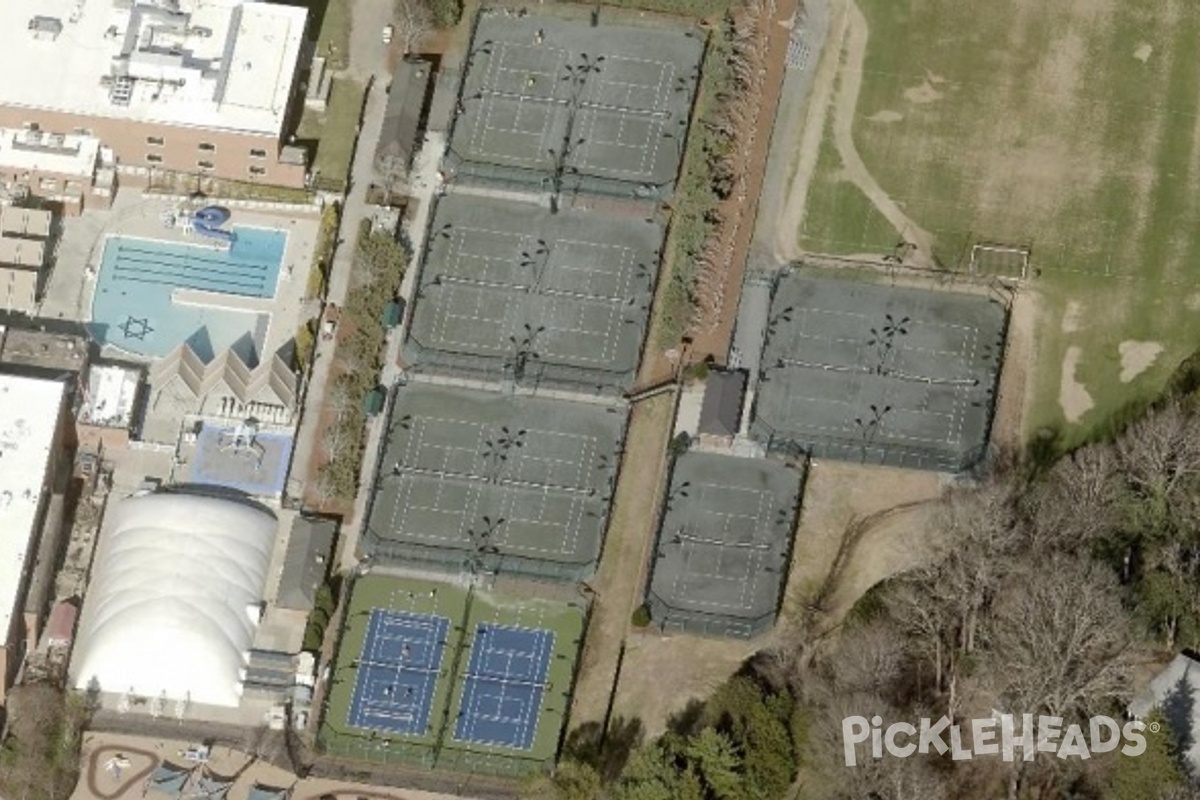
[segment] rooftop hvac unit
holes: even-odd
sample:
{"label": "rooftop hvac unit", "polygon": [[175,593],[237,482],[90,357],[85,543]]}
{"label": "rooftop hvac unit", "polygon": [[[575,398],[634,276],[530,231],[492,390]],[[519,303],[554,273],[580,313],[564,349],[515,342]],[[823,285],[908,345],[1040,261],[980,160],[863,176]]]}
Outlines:
{"label": "rooftop hvac unit", "polygon": [[35,38],[48,38],[52,40],[56,39],[61,33],[64,27],[62,21],[58,17],[43,16],[39,15],[32,18],[28,24],[28,29],[34,34]]}
{"label": "rooftop hvac unit", "polygon": [[113,105],[122,106],[128,106],[131,100],[133,87],[133,79],[127,76],[119,76],[114,81],[110,93],[110,101]]}

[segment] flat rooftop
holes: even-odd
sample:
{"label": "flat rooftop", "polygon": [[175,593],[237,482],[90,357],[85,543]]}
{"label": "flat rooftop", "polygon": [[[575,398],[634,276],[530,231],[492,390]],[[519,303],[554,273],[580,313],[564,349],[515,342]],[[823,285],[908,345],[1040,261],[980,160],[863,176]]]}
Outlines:
{"label": "flat rooftop", "polygon": [[0,267],[9,268],[18,268],[38,271],[45,263],[44,241],[29,239],[14,237],[0,237]]}
{"label": "flat rooftop", "polygon": [[24,572],[28,550],[35,545],[34,527],[49,464],[60,411],[64,399],[65,383],[0,373],[0,535],[0,621],[0,631],[8,633],[18,598],[18,591]]}
{"label": "flat rooftop", "polygon": [[50,236],[53,216],[51,212],[43,209],[35,209],[12,206],[2,206],[0,210],[0,235],[30,238],[46,238]]}
{"label": "flat rooftop", "polygon": [[0,4],[0,74],[22,78],[0,82],[0,105],[99,117],[278,136],[282,129],[308,14],[304,8],[239,0],[136,0],[132,3],[101,0],[6,0]]}
{"label": "flat rooftop", "polygon": [[[29,171],[48,172],[88,179],[94,175],[102,146],[100,140],[93,136],[53,134],[41,131],[14,129],[0,129],[0,167],[15,171]],[[32,211],[29,209],[15,209],[19,211]]]}
{"label": "flat rooftop", "polygon": [[93,365],[89,371],[87,380],[88,390],[85,403],[80,412],[80,423],[106,427],[127,428],[131,425],[137,393],[141,380],[141,372],[135,368],[116,365]]}

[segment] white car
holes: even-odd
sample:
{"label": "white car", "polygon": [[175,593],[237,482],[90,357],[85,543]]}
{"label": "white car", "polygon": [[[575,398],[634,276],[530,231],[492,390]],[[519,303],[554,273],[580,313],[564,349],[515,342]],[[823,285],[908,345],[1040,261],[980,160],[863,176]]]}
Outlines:
{"label": "white car", "polygon": [[390,24],[383,28],[382,35],[382,42],[386,45],[391,43],[394,35],[394,26]]}

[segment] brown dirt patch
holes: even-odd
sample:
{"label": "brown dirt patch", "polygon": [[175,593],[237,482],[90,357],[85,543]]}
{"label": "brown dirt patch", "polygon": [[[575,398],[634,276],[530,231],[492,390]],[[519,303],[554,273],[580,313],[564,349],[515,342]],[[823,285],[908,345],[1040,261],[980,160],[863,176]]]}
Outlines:
{"label": "brown dirt patch", "polygon": [[641,720],[648,738],[665,732],[670,716],[683,710],[691,699],[705,699],[722,683],[738,670],[744,660],[763,647],[763,640],[710,639],[685,635],[662,636],[647,632],[629,637],[618,691],[614,705],[614,717],[637,718]]}
{"label": "brown dirt patch", "polygon": [[943,97],[943,93],[938,91],[928,79],[917,86],[908,88],[903,93],[905,98],[910,102],[916,104],[926,104],[935,102]]}
{"label": "brown dirt patch", "polygon": [[[825,461],[813,462],[808,475],[784,604],[784,617],[794,616],[807,608],[816,610],[822,630],[837,624],[866,590],[877,582],[922,562],[932,553],[926,503],[940,497],[943,481],[937,473]],[[845,541],[847,530],[852,524],[877,515],[855,543]]]}
{"label": "brown dirt patch", "polygon": [[1163,345],[1158,342],[1140,342],[1127,340],[1120,343],[1118,347],[1121,364],[1119,379],[1122,383],[1128,383],[1151,367],[1163,350]]}
{"label": "brown dirt patch", "polygon": [[869,122],[892,123],[902,121],[904,117],[902,113],[891,110],[882,110],[866,118]]}
{"label": "brown dirt patch", "polygon": [[1079,301],[1068,301],[1061,323],[1061,331],[1064,333],[1075,333],[1080,329],[1083,306]]}
{"label": "brown dirt patch", "polygon": [[1076,381],[1075,374],[1078,363],[1082,355],[1082,348],[1078,346],[1069,346],[1065,352],[1062,363],[1059,402],[1067,421],[1072,424],[1078,422],[1094,405],[1094,401],[1084,385]]}
{"label": "brown dirt patch", "polygon": [[664,394],[634,405],[626,439],[627,443],[601,560],[591,587],[594,591],[591,616],[581,657],[570,718],[573,725],[603,720],[616,676],[619,650],[628,630],[634,608],[641,602],[650,545],[653,539],[656,511],[665,473],[665,458],[672,427],[674,399],[673,394]]}
{"label": "brown dirt patch", "polygon": [[992,441],[1005,450],[1017,452],[1025,441],[1024,428],[1032,383],[1029,379],[1035,364],[1037,327],[1040,314],[1040,298],[1031,290],[1023,288],[1016,295],[1010,309],[1007,339],[992,423]]}

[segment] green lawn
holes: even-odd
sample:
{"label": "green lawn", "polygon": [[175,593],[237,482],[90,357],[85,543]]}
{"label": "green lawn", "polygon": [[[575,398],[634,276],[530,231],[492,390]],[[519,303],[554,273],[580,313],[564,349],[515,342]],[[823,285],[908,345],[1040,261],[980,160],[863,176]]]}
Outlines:
{"label": "green lawn", "polygon": [[318,174],[317,187],[330,191],[343,191],[351,169],[357,127],[362,107],[364,87],[355,81],[342,78],[333,80],[328,106],[325,113],[306,108],[296,133],[300,139],[318,140],[312,167]]}
{"label": "green lawn", "polygon": [[327,67],[336,70],[345,69],[348,65],[352,21],[351,4],[352,0],[312,0],[309,4],[310,9],[319,4],[324,4],[324,10],[317,39],[316,54],[327,58]]}
{"label": "green lawn", "polygon": [[[1036,335],[1036,363],[1027,433],[1044,426],[1060,430],[1067,446],[1100,432],[1124,409],[1158,395],[1174,367],[1200,344],[1200,227],[1195,222],[1200,206],[1200,62],[1192,56],[1200,27],[1200,6],[1144,0],[1109,4],[1065,4],[1017,0],[996,4],[961,3],[957,0],[859,0],[870,30],[854,129],[855,145],[873,176],[913,221],[935,235],[935,253],[944,264],[964,264],[967,242],[983,240],[1031,244],[1041,309]],[[811,185],[807,220],[799,235],[806,250],[871,253],[894,234],[855,187],[840,178],[840,158],[827,141]],[[1072,423],[1059,403],[1064,356],[1070,347],[1081,348],[1074,379],[1089,394],[1094,407]],[[1121,381],[1121,343],[1158,342],[1163,351],[1148,368]]]}

